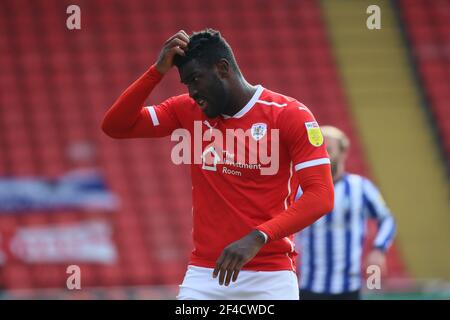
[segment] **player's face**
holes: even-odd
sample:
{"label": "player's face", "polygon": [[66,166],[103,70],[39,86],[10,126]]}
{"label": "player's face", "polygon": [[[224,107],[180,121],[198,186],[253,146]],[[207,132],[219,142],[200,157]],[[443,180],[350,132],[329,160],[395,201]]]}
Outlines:
{"label": "player's face", "polygon": [[215,67],[207,67],[200,64],[195,60],[191,60],[180,68],[179,71],[181,80],[188,88],[190,97],[195,100],[197,104],[207,117],[214,118],[225,112],[229,100],[229,96],[225,82],[219,75]]}
{"label": "player's face", "polygon": [[335,138],[324,136],[325,142],[326,142],[327,150],[328,153],[330,158],[331,164],[332,173],[333,177],[337,176],[339,170],[343,170],[344,163],[345,159],[345,154],[341,149],[339,140]]}

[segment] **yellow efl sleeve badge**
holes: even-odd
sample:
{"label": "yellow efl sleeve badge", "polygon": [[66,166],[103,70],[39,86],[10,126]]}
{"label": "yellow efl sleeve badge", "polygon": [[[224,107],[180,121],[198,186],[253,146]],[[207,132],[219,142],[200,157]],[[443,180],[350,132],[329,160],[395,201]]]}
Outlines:
{"label": "yellow efl sleeve badge", "polygon": [[313,121],[314,122],[305,122],[305,124],[307,132],[309,142],[314,146],[317,147],[321,146],[323,143],[323,137],[319,126],[317,122]]}

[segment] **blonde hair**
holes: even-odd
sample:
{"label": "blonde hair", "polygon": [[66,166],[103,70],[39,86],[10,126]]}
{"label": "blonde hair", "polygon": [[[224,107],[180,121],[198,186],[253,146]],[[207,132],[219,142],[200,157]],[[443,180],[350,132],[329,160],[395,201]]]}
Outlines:
{"label": "blonde hair", "polygon": [[324,137],[327,137],[337,139],[339,142],[340,147],[341,151],[346,151],[349,149],[350,145],[350,141],[347,135],[341,130],[333,126],[321,126],[321,130]]}

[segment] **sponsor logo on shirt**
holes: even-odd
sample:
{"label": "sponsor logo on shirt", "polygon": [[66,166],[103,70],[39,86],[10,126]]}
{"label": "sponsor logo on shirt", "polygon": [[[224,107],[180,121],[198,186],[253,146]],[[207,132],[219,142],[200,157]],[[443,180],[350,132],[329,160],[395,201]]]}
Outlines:
{"label": "sponsor logo on shirt", "polygon": [[[226,129],[222,131],[216,128],[217,123],[213,125],[206,120],[204,121],[194,121],[194,125],[193,136],[189,130],[182,128],[174,130],[171,136],[171,141],[179,141],[172,149],[171,157],[174,164],[201,164],[203,170],[214,171],[218,172],[217,165],[225,165],[221,173],[242,176],[242,169],[259,170],[261,175],[272,175],[277,174],[279,167],[279,129],[274,129],[268,130],[267,124],[263,123],[254,123],[251,128],[246,130],[240,129]],[[203,129],[203,125],[208,128],[205,132]],[[228,168],[230,166],[235,168]]]}
{"label": "sponsor logo on shirt", "polygon": [[217,171],[217,165],[221,159],[221,158],[215,149],[214,146],[210,146],[204,149],[202,156],[202,169],[212,171]]}

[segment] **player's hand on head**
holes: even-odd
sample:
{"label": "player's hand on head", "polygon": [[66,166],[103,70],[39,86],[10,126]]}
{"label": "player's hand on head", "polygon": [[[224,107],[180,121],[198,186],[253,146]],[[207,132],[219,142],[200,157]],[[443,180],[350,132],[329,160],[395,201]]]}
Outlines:
{"label": "player's hand on head", "polygon": [[175,34],[168,39],[164,44],[160,52],[158,59],[156,63],[156,68],[159,72],[163,74],[167,72],[173,65],[173,59],[176,54],[184,56],[185,54],[185,49],[187,48],[189,41],[189,37],[184,30],[180,30]]}
{"label": "player's hand on head", "polygon": [[246,236],[237,241],[233,242],[224,249],[216,263],[216,266],[213,272],[213,277],[215,278],[219,277],[219,284],[222,285],[228,286],[232,280],[234,282],[237,280],[239,273],[243,266],[251,260],[259,251],[265,243],[264,236],[257,231],[253,231]]}

